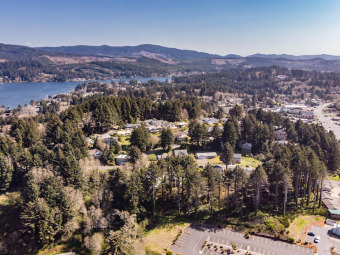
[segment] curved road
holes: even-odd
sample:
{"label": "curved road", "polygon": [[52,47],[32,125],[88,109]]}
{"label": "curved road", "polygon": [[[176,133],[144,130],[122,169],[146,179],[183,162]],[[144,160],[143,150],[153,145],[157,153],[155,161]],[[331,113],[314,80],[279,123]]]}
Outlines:
{"label": "curved road", "polygon": [[325,117],[322,112],[322,109],[334,103],[327,103],[317,106],[314,110],[314,112],[316,117],[321,123],[326,130],[332,130],[339,141],[340,137],[340,126],[336,125],[331,119],[331,117]]}

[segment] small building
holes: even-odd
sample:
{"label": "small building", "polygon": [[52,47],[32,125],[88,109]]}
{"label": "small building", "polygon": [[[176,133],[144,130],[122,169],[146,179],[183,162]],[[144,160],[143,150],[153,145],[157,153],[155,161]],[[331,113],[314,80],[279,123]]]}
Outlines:
{"label": "small building", "polygon": [[186,142],[187,140],[187,134],[189,133],[185,132],[181,132],[183,133],[178,133],[174,134],[174,137],[176,141],[181,142]]}
{"label": "small building", "polygon": [[302,118],[313,119],[314,117],[314,112],[312,111],[301,111],[300,114]]}
{"label": "small building", "polygon": [[104,143],[108,145],[108,146],[112,146],[114,143],[118,142],[119,138],[118,140],[118,137],[111,137],[109,138],[103,139]]}
{"label": "small building", "polygon": [[150,133],[154,133],[159,132],[162,130],[162,126],[160,125],[155,126],[157,125],[155,125],[151,125],[153,126],[148,126],[147,128]]}
{"label": "small building", "polygon": [[251,154],[251,152],[252,144],[247,142],[241,142],[239,143],[239,147],[242,151],[242,154],[248,155],[246,154]]}
{"label": "small building", "polygon": [[161,159],[165,159],[169,156],[168,155],[167,153],[164,153],[160,155],[157,155],[157,160],[160,161]]}
{"label": "small building", "polygon": [[286,141],[287,139],[287,134],[283,129],[279,129],[279,130],[274,131],[275,135],[277,141]]}
{"label": "small building", "polygon": [[195,157],[197,158],[195,159],[212,159],[217,157],[217,156],[216,152],[205,152],[203,153],[196,153]]}
{"label": "small building", "polygon": [[184,157],[188,156],[188,153],[186,149],[181,149],[183,150],[174,150],[173,152],[175,157]]}
{"label": "small building", "polygon": [[220,170],[218,171],[224,172],[226,169],[227,168],[226,165],[213,165],[213,168],[216,170]]}
{"label": "small building", "polygon": [[187,122],[178,122],[177,125],[178,126],[180,127],[189,125],[189,123]]}
{"label": "small building", "polygon": [[126,129],[133,129],[137,127],[141,126],[141,124],[127,124],[123,127]]}
{"label": "small building", "polygon": [[[331,218],[336,219],[340,219],[340,209],[328,209],[329,215],[330,213]],[[340,235],[340,225],[338,225],[335,231],[337,232],[335,233],[336,232],[332,232],[338,235]]]}
{"label": "small building", "polygon": [[103,152],[97,149],[93,149],[89,151],[89,157],[94,157],[96,159],[101,158],[103,154]]}
{"label": "small building", "polygon": [[214,118],[203,118],[202,120],[205,124],[210,125],[214,125],[212,124],[218,123],[218,119]]}
{"label": "small building", "polygon": [[88,146],[92,146],[94,144],[94,140],[89,137],[86,137],[86,141]]}
{"label": "small building", "polygon": [[240,154],[234,154],[234,159],[236,164],[240,164],[241,163],[242,155]]}
{"label": "small building", "polygon": [[124,165],[130,160],[130,156],[123,154],[119,155],[118,155],[115,160],[117,165]]}
{"label": "small building", "polygon": [[125,130],[120,130],[115,133],[118,135],[120,135],[124,137],[131,135],[132,131],[131,129],[127,129]]}

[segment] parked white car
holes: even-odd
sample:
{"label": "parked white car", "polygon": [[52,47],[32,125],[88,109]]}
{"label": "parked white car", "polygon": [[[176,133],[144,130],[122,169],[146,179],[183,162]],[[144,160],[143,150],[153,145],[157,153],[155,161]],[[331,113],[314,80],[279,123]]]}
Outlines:
{"label": "parked white car", "polygon": [[315,243],[319,243],[320,239],[320,236],[316,236],[314,240]]}

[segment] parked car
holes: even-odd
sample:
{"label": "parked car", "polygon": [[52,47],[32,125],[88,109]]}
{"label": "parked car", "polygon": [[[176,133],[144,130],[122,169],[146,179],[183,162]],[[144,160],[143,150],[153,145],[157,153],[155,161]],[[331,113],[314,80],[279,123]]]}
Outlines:
{"label": "parked car", "polygon": [[319,243],[320,239],[320,236],[316,236],[316,238],[314,240],[315,243]]}
{"label": "parked car", "polygon": [[308,232],[308,235],[311,236],[315,236],[315,233],[311,232]]}

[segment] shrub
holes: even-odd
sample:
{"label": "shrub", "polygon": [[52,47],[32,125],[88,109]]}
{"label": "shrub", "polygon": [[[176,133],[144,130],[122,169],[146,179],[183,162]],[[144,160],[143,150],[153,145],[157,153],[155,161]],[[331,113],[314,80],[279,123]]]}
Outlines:
{"label": "shrub", "polygon": [[166,248],[165,253],[167,255],[173,255],[173,252],[171,250],[167,250]]}
{"label": "shrub", "polygon": [[289,228],[290,224],[289,218],[286,216],[285,218],[284,216],[283,223],[283,224],[285,228]]}
{"label": "shrub", "polygon": [[180,230],[179,233],[178,233],[173,241],[173,244],[175,244],[178,240],[182,233],[182,230]]}
{"label": "shrub", "polygon": [[250,237],[249,233],[246,233],[245,236],[246,239],[249,239]]}
{"label": "shrub", "polygon": [[290,237],[289,236],[288,241],[291,243],[295,243],[295,239]]}

